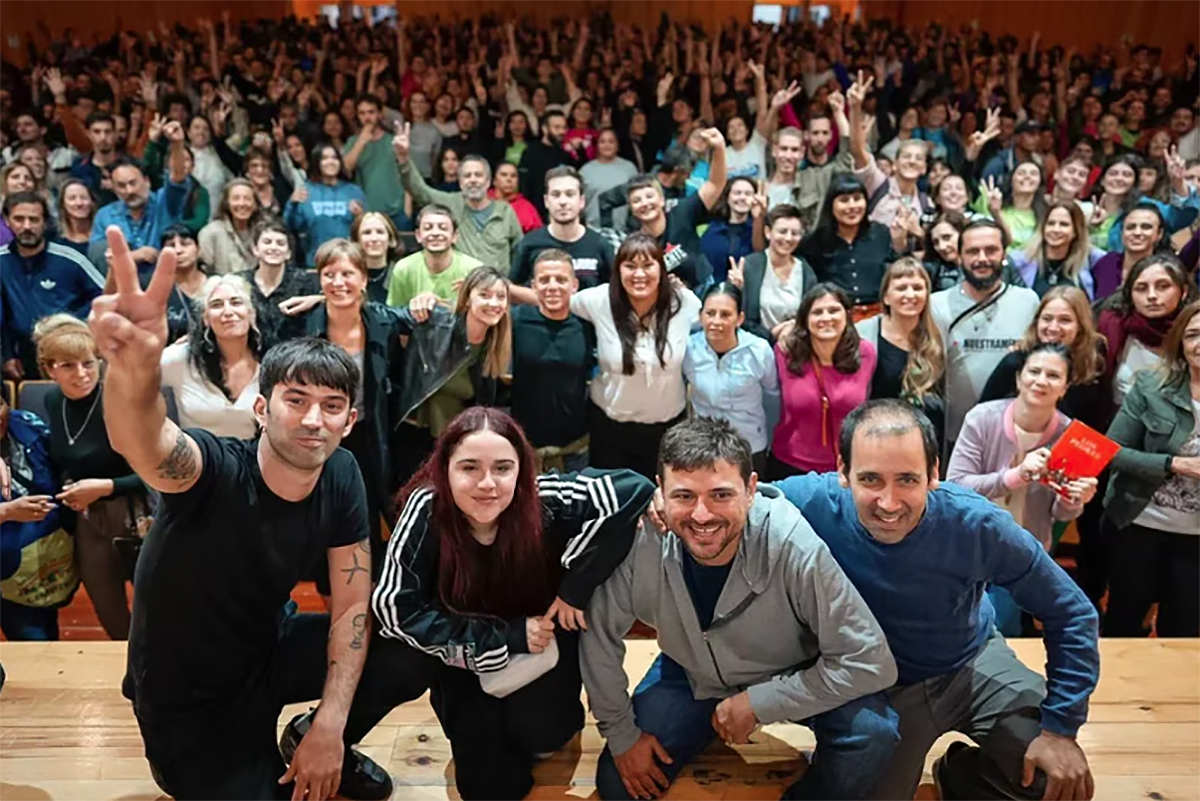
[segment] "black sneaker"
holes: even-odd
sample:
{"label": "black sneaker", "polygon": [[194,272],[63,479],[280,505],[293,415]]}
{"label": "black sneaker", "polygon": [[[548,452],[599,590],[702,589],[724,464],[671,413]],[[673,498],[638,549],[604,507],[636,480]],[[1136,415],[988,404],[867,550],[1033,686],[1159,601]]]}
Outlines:
{"label": "black sneaker", "polygon": [[[389,773],[377,763],[356,749],[348,747],[343,764],[342,774],[338,795],[354,801],[385,801],[392,796],[393,784]],[[315,711],[295,716],[287,725],[280,738],[279,747],[284,762],[289,765],[299,744],[311,726]]]}
{"label": "black sneaker", "polygon": [[957,751],[968,747],[967,744],[961,741],[956,741],[951,743],[941,757],[936,760],[932,768],[931,772],[935,789],[938,797],[942,801],[948,801],[947,796],[948,789],[945,780],[946,761],[950,757]]}

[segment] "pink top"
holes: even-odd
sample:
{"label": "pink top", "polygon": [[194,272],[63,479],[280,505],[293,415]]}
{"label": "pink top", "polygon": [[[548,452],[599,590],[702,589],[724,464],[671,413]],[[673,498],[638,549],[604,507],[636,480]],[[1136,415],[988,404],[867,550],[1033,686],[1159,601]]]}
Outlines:
{"label": "pink top", "polygon": [[822,395],[816,374],[812,367],[806,367],[802,375],[795,375],[788,369],[786,357],[778,344],[774,349],[781,390],[781,419],[774,432],[771,449],[774,457],[792,466],[806,471],[829,472],[836,470],[837,451],[836,442],[844,418],[855,408],[868,399],[877,357],[874,345],[863,338],[860,342],[860,367],[854,374],[844,374],[831,367],[821,367],[821,378],[829,399],[828,415],[823,419]]}
{"label": "pink top", "polygon": [[[518,193],[507,201],[514,210],[523,233],[528,233],[533,230],[543,227],[544,223],[533,204],[519,193]],[[494,200],[498,198],[497,191],[493,188],[488,190],[488,197]]]}

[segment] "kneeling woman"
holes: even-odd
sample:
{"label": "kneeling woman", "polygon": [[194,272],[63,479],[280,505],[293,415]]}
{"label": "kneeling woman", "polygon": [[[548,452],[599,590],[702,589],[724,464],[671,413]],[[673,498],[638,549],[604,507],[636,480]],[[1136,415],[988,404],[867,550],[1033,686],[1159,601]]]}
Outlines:
{"label": "kneeling woman", "polygon": [[535,755],[561,749],[585,724],[576,640],[591,594],[627,556],[639,518],[654,493],[652,482],[628,470],[536,475],[534,451],[516,422],[498,409],[477,406],[460,413],[443,431],[430,458],[401,492],[397,504],[403,511],[389,544],[383,575],[371,601],[381,637],[397,639],[441,661],[432,688],[432,703],[452,747],[457,788],[463,799],[520,799],[530,792]]}

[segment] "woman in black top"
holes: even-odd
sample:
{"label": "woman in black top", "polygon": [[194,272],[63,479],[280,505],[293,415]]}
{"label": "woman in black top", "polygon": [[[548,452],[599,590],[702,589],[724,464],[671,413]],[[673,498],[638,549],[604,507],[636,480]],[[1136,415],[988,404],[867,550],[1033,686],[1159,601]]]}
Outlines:
{"label": "woman in black top", "polygon": [[891,234],[887,226],[871,221],[868,216],[868,194],[862,181],[852,175],[842,174],[833,177],[822,205],[816,228],[801,242],[798,253],[813,269],[819,281],[833,283],[847,292],[856,308],[863,307],[863,316],[878,310],[879,290],[887,264],[895,258]]}
{"label": "woman in black top", "polygon": [[47,423],[51,431],[50,456],[64,486],[56,500],[75,513],[69,527],[74,533],[76,565],[81,578],[107,636],[116,641],[129,638],[130,612],[125,593],[126,569],[115,543],[139,536],[142,525],[147,522],[146,488],[125,460],[110,447],[103,415],[100,358],[91,332],[85,323],[68,314],[55,314],[40,321],[34,331],[39,364],[45,375],[57,384],[46,397]]}

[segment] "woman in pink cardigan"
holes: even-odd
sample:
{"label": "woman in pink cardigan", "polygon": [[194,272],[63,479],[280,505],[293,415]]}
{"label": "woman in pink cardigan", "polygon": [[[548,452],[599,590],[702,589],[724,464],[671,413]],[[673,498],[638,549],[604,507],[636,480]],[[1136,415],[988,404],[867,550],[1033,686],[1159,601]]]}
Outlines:
{"label": "woman in pink cardigan", "polygon": [[877,357],[874,345],[860,338],[854,326],[850,325],[852,302],[844,290],[831,283],[821,283],[810,289],[803,297],[792,327],[781,333],[775,351],[782,400],[781,419],[775,430],[768,467],[772,481],[807,472],[831,472],[836,470],[838,433],[844,418],[856,407],[868,399]]}

